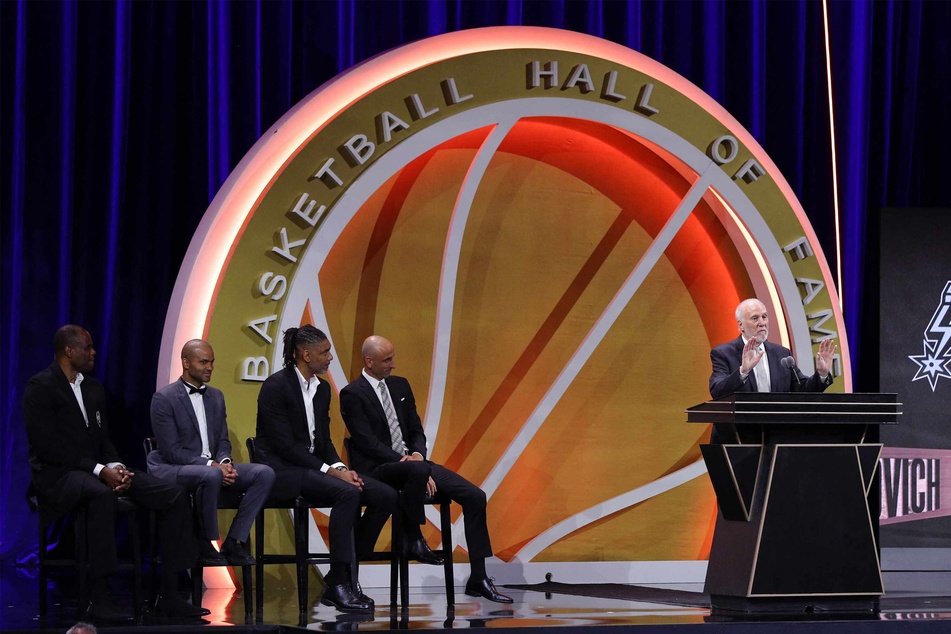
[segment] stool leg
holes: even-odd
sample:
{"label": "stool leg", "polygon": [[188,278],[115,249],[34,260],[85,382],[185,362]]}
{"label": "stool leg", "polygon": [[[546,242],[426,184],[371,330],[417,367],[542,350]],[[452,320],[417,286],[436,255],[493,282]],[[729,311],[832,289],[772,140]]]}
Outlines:
{"label": "stool leg", "polygon": [[192,604],[197,607],[201,606],[203,583],[203,567],[197,566],[192,569]]}
{"label": "stool leg", "polygon": [[86,612],[89,603],[87,561],[87,554],[86,533],[87,529],[86,522],[87,515],[84,509],[77,512],[74,522],[75,538],[75,553],[78,575],[78,599],[77,610],[78,618],[83,618]]}
{"label": "stool leg", "polygon": [[401,605],[401,610],[406,611],[409,607],[409,584],[408,555],[406,547],[406,538],[403,529],[401,515],[399,530],[400,541],[398,554],[399,558],[400,595]]}
{"label": "stool leg", "polygon": [[245,613],[246,618],[251,616],[253,612],[252,608],[251,595],[252,590],[251,569],[251,565],[242,566],[242,575],[243,593]]}
{"label": "stool leg", "polygon": [[307,524],[305,515],[309,510],[297,506],[294,513],[295,541],[295,553],[297,574],[298,590],[299,613],[302,618],[306,611],[308,595],[308,574],[306,562],[309,550],[309,543],[307,532]]}
{"label": "stool leg", "polygon": [[147,599],[148,610],[150,610],[154,607],[157,597],[159,582],[159,571],[160,559],[157,549],[157,523],[155,511],[149,511],[148,518],[148,531],[150,558],[150,572],[149,593]]}
{"label": "stool leg", "polygon": [[138,516],[132,512],[129,516],[130,535],[132,543],[132,548],[134,584],[133,590],[134,606],[134,614],[137,619],[141,615],[142,593],[142,558],[140,536],[138,521]]}
{"label": "stool leg", "polygon": [[48,526],[42,519],[38,519],[39,533],[38,559],[39,563],[39,610],[41,617],[47,614],[47,561],[48,535]]}
{"label": "stool leg", "polygon": [[260,616],[263,607],[263,599],[264,585],[263,581],[264,569],[264,510],[259,513],[255,523],[255,535],[256,579],[255,598],[256,608]]}
{"label": "stool leg", "polygon": [[455,605],[452,533],[451,515],[450,510],[451,503],[447,501],[440,505],[442,545],[444,564],[444,571],[446,591],[447,604],[451,609]]}
{"label": "stool leg", "polygon": [[399,511],[399,504],[397,504],[391,518],[391,546],[390,569],[390,605],[391,611],[395,611],[397,607],[397,593],[400,585],[399,578],[400,563],[402,556],[402,541],[401,521]]}

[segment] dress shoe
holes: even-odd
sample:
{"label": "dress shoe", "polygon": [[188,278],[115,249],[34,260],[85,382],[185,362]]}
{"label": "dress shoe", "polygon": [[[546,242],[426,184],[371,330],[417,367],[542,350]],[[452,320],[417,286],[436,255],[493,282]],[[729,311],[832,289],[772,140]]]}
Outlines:
{"label": "dress shoe", "polygon": [[225,566],[229,565],[228,559],[214,548],[208,540],[201,540],[200,550],[198,562],[198,565],[205,567],[216,566]]}
{"label": "dress shoe", "polygon": [[356,595],[359,600],[369,605],[371,610],[375,609],[375,601],[364,593],[361,586],[359,581],[356,586]]}
{"label": "dress shoe", "polygon": [[488,578],[484,578],[480,580],[474,580],[470,578],[465,587],[465,594],[471,596],[482,597],[494,602],[503,603],[512,603],[513,601],[511,597],[502,594],[498,592],[492,580]]}
{"label": "dress shoe", "polygon": [[255,565],[255,560],[242,543],[228,538],[224,543],[219,554],[225,557],[228,563],[233,566]]}
{"label": "dress shoe", "polygon": [[442,558],[435,554],[424,539],[420,538],[410,542],[408,549],[409,555],[421,563],[433,565],[441,565],[444,563]]}
{"label": "dress shoe", "polygon": [[94,622],[105,623],[122,623],[131,620],[130,616],[126,614],[106,595],[91,601],[87,611],[87,617]]}
{"label": "dress shoe", "polygon": [[159,595],[156,600],[155,607],[156,611],[162,615],[169,617],[180,618],[196,618],[210,614],[210,610],[192,605],[176,595],[171,594],[169,595]]}
{"label": "dress shoe", "polygon": [[353,590],[349,583],[332,586],[328,586],[320,600],[321,604],[333,607],[341,611],[348,612],[369,612],[373,609],[370,605],[360,600]]}

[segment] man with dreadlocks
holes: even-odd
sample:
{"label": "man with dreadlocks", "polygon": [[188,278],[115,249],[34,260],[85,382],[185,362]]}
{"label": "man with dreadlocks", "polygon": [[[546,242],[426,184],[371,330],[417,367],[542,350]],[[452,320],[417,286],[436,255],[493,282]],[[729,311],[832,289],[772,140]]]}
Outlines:
{"label": "man with dreadlocks", "polygon": [[[313,503],[331,507],[329,525],[330,569],[325,578],[327,587],[320,602],[343,611],[358,612],[374,610],[374,602],[362,592],[358,582],[357,565],[359,558],[372,552],[383,526],[396,507],[397,495],[395,489],[349,469],[340,459],[331,439],[329,411],[331,396],[330,384],[316,376],[326,372],[333,357],[329,340],[323,332],[311,325],[286,330],[283,340],[284,368],[268,378],[259,392],[256,431],[256,459],[273,467],[277,477],[272,495],[292,497],[302,495]],[[360,516],[361,503],[367,510]]]}

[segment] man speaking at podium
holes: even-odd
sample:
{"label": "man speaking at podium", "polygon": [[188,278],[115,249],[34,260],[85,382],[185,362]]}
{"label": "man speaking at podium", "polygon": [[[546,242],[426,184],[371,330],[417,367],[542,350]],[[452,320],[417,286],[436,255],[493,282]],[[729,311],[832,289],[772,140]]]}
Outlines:
{"label": "man speaking at podium", "polygon": [[807,378],[799,370],[789,349],[767,341],[769,318],[765,305],[757,299],[747,299],[739,304],[735,312],[740,337],[716,347],[711,351],[712,371],[709,384],[710,394],[714,399],[737,392],[791,392],[795,391],[822,392],[832,384],[832,363],[837,347],[833,339],[821,340],[816,360],[816,374]]}

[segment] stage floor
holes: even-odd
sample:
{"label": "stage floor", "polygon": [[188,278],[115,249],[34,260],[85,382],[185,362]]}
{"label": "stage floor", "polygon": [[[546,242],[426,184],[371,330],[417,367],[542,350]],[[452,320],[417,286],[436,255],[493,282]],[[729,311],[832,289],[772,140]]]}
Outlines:
{"label": "stage floor", "polygon": [[[295,587],[268,589],[263,610],[245,620],[243,595],[223,590],[206,590],[202,604],[213,611],[203,624],[195,621],[157,621],[148,615],[138,622],[108,630],[186,632],[213,626],[233,627],[235,632],[253,629],[257,631],[282,631],[302,627],[313,630],[378,630],[401,629],[435,630],[483,627],[498,629],[563,628],[564,632],[607,626],[637,627],[653,626],[652,632],[681,631],[685,628],[703,627],[705,631],[781,632],[789,629],[838,632],[951,631],[951,590],[911,593],[882,597],[879,612],[850,615],[753,616],[712,614],[698,584],[677,584],[651,587],[668,589],[674,592],[652,592],[646,586],[642,592],[657,601],[671,595],[679,604],[556,593],[510,588],[499,589],[513,597],[514,604],[504,605],[466,596],[457,588],[455,609],[449,609],[443,588],[413,589],[408,610],[390,612],[388,588],[367,588],[366,593],[375,599],[378,607],[373,615],[349,615],[319,604],[316,586],[313,590],[311,604],[303,622],[299,622]],[[38,616],[37,581],[30,570],[3,565],[0,569],[3,593],[0,627],[3,631],[63,632],[77,620],[73,581],[69,575],[56,575],[49,587],[50,608],[47,617]],[[120,605],[131,606],[131,579],[123,579],[116,591]]]}

